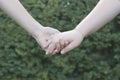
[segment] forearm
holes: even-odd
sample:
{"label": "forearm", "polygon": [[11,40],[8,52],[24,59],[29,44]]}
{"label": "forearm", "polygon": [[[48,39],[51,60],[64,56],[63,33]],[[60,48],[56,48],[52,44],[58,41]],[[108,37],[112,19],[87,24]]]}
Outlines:
{"label": "forearm", "polygon": [[33,32],[39,28],[40,29],[41,28],[42,30],[42,25],[41,25],[35,20],[34,19],[27,11],[22,5],[19,1],[20,0],[0,0],[0,8],[6,13],[14,20],[21,26],[25,29],[31,34],[31,33],[35,33]]}
{"label": "forearm", "polygon": [[98,30],[99,29],[114,18],[116,16],[120,13],[120,1],[118,0],[100,0],[96,7],[92,10],[90,14],[80,23],[78,25],[75,29],[78,30],[85,36],[89,34]]}

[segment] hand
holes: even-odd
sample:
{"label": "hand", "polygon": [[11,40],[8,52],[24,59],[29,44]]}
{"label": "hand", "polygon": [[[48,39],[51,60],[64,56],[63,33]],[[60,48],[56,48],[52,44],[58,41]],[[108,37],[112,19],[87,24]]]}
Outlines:
{"label": "hand", "polygon": [[49,43],[49,45],[46,51],[46,54],[55,54],[57,50],[58,51],[59,51],[61,46],[64,48],[61,48],[61,54],[64,54],[69,51],[77,47],[78,45],[79,47],[79,45],[82,41],[84,37],[81,33],[82,32],[78,32],[80,31],[74,29],[74,30],[69,31],[65,32],[59,33],[55,35],[50,39],[48,45]]}
{"label": "hand", "polygon": [[53,35],[57,33],[59,33],[61,32],[56,29],[49,27],[42,27],[44,28],[35,30],[33,37],[35,38],[38,43],[42,48],[42,49],[46,50],[46,49],[47,45],[46,47],[48,39]]}

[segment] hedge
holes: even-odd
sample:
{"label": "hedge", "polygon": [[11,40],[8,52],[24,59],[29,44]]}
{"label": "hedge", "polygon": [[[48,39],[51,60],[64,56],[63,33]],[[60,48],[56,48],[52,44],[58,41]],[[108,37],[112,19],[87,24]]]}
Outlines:
{"label": "hedge", "polygon": [[[120,28],[118,23],[119,23],[120,18],[119,16],[112,21],[106,25],[102,29],[91,35],[85,38],[81,45],[77,48],[64,55],[57,54],[53,56],[46,56],[45,53],[36,42],[28,33],[5,14],[4,14],[1,9],[0,14],[0,80],[120,80]],[[46,26],[51,26],[51,27],[59,29],[61,31],[65,31],[73,29],[93,8],[96,4],[97,4],[98,0],[67,0],[61,1],[63,0],[32,0],[26,1],[28,0],[21,0],[21,2],[34,18],[43,25]]]}

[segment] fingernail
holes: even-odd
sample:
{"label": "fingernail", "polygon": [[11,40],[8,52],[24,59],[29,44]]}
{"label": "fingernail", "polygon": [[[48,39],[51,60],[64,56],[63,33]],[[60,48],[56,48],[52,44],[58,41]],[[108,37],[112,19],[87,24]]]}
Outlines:
{"label": "fingernail", "polygon": [[45,54],[47,55],[49,53],[46,52]]}
{"label": "fingernail", "polygon": [[64,54],[66,52],[62,51],[61,50],[61,54]]}

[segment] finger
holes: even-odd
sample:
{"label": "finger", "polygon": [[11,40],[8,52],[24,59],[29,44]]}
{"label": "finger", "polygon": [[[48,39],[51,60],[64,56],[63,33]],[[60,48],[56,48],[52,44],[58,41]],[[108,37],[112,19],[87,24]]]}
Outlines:
{"label": "finger", "polygon": [[65,41],[65,48],[68,44],[69,45],[70,42],[69,41]]}
{"label": "finger", "polygon": [[53,51],[52,55],[56,54],[58,51],[56,50],[54,51]]}
{"label": "finger", "polygon": [[65,41],[62,39],[59,40],[60,45],[60,49],[63,49],[65,46]]}
{"label": "finger", "polygon": [[77,47],[78,46],[75,42],[71,42],[70,44],[63,49],[61,50],[61,54],[66,54],[64,53],[68,52],[73,49]]}
{"label": "finger", "polygon": [[50,43],[48,49],[47,47],[46,55],[51,54],[52,54],[53,50],[55,50],[56,46],[55,43]]}
{"label": "finger", "polygon": [[52,53],[52,55],[53,55],[59,52],[56,48]]}
{"label": "finger", "polygon": [[56,43],[56,47],[53,52],[53,54],[57,53],[61,50],[60,45],[59,43]]}

